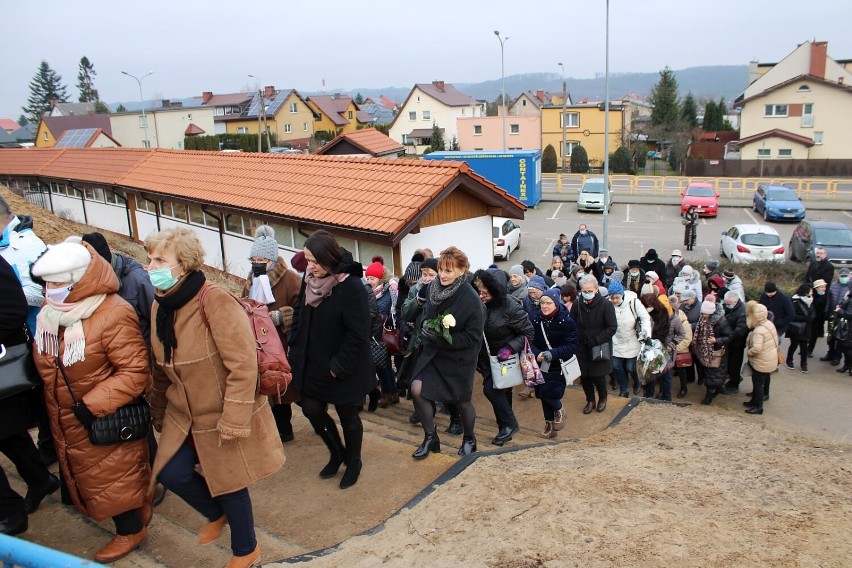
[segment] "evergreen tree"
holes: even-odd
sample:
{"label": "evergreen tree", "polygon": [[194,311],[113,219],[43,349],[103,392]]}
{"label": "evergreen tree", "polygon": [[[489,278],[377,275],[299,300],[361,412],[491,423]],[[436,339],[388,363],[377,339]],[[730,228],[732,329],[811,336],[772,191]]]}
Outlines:
{"label": "evergreen tree", "polygon": [[29,121],[33,123],[39,123],[43,114],[51,109],[51,101],[67,102],[67,88],[62,83],[62,78],[49,65],[46,61],[42,60],[36,73],[29,85],[31,94],[28,99],[28,106],[22,108],[26,114]]}
{"label": "evergreen tree", "polygon": [[437,124],[438,123],[433,122],[430,147],[430,151],[443,151],[446,149],[442,130]]}
{"label": "evergreen tree", "polygon": [[687,123],[693,129],[697,124],[697,108],[696,101],[690,91],[683,100],[681,106],[681,119]]}
{"label": "evergreen tree", "polygon": [[705,104],[705,107],[703,125],[703,130],[706,132],[712,132],[717,131],[718,117],[716,103],[712,100]]}
{"label": "evergreen tree", "polygon": [[653,125],[671,128],[677,123],[679,115],[678,110],[678,85],[673,72],[667,65],[660,73],[660,79],[651,92],[651,102],[653,106],[651,117]]}
{"label": "evergreen tree", "polygon": [[18,118],[17,120],[17,124],[22,127],[27,125],[28,121],[25,115],[21,114]]}
{"label": "evergreen tree", "polygon": [[98,91],[94,87],[93,80],[97,74],[92,64],[85,55],[80,60],[77,87],[79,91],[79,102],[92,102],[99,101]]}
{"label": "evergreen tree", "polygon": [[451,142],[451,151],[459,151],[460,147],[457,139],[454,135]]}
{"label": "evergreen tree", "polygon": [[354,102],[358,105],[360,105],[364,103],[364,99],[361,93],[359,92],[358,92],[355,97]]}
{"label": "evergreen tree", "polygon": [[109,109],[106,104],[99,100],[96,100],[94,104],[94,114],[108,114],[110,113]]}
{"label": "evergreen tree", "polygon": [[620,146],[613,154],[610,165],[612,172],[616,174],[630,174],[632,171],[632,161],[629,150],[624,146]]}
{"label": "evergreen tree", "polygon": [[721,98],[717,106],[717,114],[719,118],[717,122],[718,130],[721,130],[723,122],[728,111],[727,112],[726,104],[724,98]]}
{"label": "evergreen tree", "polygon": [[587,151],[585,149],[582,145],[578,145],[573,148],[570,158],[570,169],[571,173],[587,173],[589,170],[589,163]]}
{"label": "evergreen tree", "polygon": [[116,110],[117,113],[126,112],[126,108],[123,104],[119,104]]}
{"label": "evergreen tree", "polygon": [[542,173],[555,173],[557,169],[557,156],[553,145],[548,144],[545,148],[542,154],[541,165]]}

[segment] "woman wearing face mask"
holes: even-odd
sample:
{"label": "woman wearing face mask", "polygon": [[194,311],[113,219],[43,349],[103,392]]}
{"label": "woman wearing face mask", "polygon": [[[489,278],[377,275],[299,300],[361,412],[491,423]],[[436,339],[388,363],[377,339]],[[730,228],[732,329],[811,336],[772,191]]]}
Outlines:
{"label": "woman wearing face mask", "polygon": [[595,259],[591,255],[587,250],[582,250],[576,262],[582,269],[585,274],[593,274],[594,270]]}
{"label": "woman wearing face mask", "polygon": [[724,315],[721,305],[711,300],[704,300],[701,305],[701,316],[696,326],[693,338],[694,353],[701,365],[703,380],[706,390],[706,394],[701,404],[709,405],[718,394],[724,390],[724,384],[727,377],[727,346],[732,337],[732,331]]}
{"label": "woman wearing face mask", "polygon": [[668,290],[672,285],[676,276],[678,276],[683,267],[687,264],[683,258],[682,253],[678,248],[672,251],[670,259],[666,264],[665,281],[665,289]]}
{"label": "woman wearing face mask", "polygon": [[[52,247],[31,266],[31,274],[46,281],[46,303],[37,317],[35,362],[44,381],[44,395],[62,475],[74,506],[79,512],[97,521],[112,517],[117,535],[94,556],[98,562],[113,562],[135,550],[147,536],[146,526],[151,518],[150,500],[147,496],[151,478],[147,439],[110,445],[92,445],[87,432],[96,418],[113,413],[120,407],[137,401],[151,390],[151,379],[147,349],[141,335],[135,310],[118,296],[119,282],[110,264],[88,245],[67,241]],[[75,399],[83,403],[72,407]]]}
{"label": "woman wearing face mask", "polygon": [[[686,314],[681,308],[681,304],[678,298],[669,295],[668,299],[675,313],[674,317],[678,318],[684,334],[683,338],[676,345],[674,356],[689,353],[693,338],[693,331]],[[672,369],[672,374],[677,373],[679,380],[680,388],[676,398],[684,398],[687,394],[687,384],[689,381],[690,374],[693,370],[693,366],[687,367],[676,367]],[[694,372],[692,376],[694,379]]]}
{"label": "woman wearing face mask", "polygon": [[638,260],[630,260],[628,263],[628,268],[624,275],[622,282],[624,289],[632,292],[638,296],[645,281],[646,273],[641,270]]}
{"label": "woman wearing face mask", "polygon": [[788,369],[793,369],[794,356],[798,348],[800,352],[800,367],[802,373],[808,374],[808,344],[815,315],[812,305],[813,301],[812,295],[813,289],[809,284],[801,284],[792,298],[795,316],[787,327],[786,336],[790,341],[786,358],[786,365]]}
{"label": "woman wearing face mask", "polygon": [[[636,294],[631,291],[625,291],[620,282],[611,282],[608,288],[610,302],[614,305],[617,324],[617,329],[613,339],[613,355],[612,364],[617,386],[619,387],[619,396],[626,398],[629,396],[629,377],[633,378],[633,394],[638,394],[640,385],[636,369],[637,358],[640,348],[640,339],[651,336],[651,320],[643,304],[638,301]],[[637,331],[637,320],[639,324]]]}
{"label": "woman wearing face mask", "polygon": [[[250,250],[251,271],[247,276],[243,286],[242,297],[251,299],[268,306],[269,313],[284,347],[287,348],[287,337],[292,327],[294,308],[298,301],[301,284],[301,279],[295,271],[289,269],[287,263],[278,253],[278,246],[273,228],[264,224],[256,230],[255,239]],[[270,398],[270,403],[280,438],[284,443],[294,439],[291,421],[292,417],[292,403],[299,399],[297,390],[293,387],[288,389],[280,402],[275,398]]]}
{"label": "woman wearing face mask", "polygon": [[[152,354],[155,362],[151,413],[154,428],[161,433],[152,474],[170,490],[208,520],[199,532],[198,544],[210,544],[219,538],[225,524],[230,525],[232,556],[227,566],[232,568],[252,566],[260,562],[260,552],[254,529],[249,484],[278,472],[284,462],[284,453],[267,397],[257,394],[257,360],[254,335],[242,307],[222,288],[207,283],[201,270],[205,251],[195,233],[185,228],[172,228],[149,236],[144,243],[149,259],[148,272],[156,293],[153,311]],[[199,295],[204,287],[204,307],[207,323],[202,319]]]}
{"label": "woman wearing face mask", "polygon": [[[640,299],[650,316],[652,324],[652,332],[650,338],[659,340],[665,348],[673,368],[673,361],[678,344],[684,339],[685,334],[678,314],[669,315],[660,300],[654,294],[645,294]],[[672,381],[672,372],[671,368],[655,378],[655,380],[646,383],[643,395],[647,398],[653,397],[657,384],[660,388],[659,400],[671,401]]]}
{"label": "woman wearing face mask", "polygon": [[[600,296],[598,281],[592,276],[587,276],[581,280],[580,296],[571,311],[571,316],[577,324],[579,332],[579,341],[576,355],[582,372],[581,381],[587,402],[583,410],[584,415],[596,410],[602,412],[606,409],[607,395],[605,376],[612,372],[612,362],[610,358],[596,361],[592,357],[593,347],[611,343],[618,326],[613,304]],[[595,394],[597,390],[598,402],[595,406]]]}
{"label": "woman wearing face mask", "polygon": [[813,284],[813,302],[812,306],[815,317],[811,327],[810,335],[808,345],[808,358],[813,357],[813,352],[819,339],[824,336],[825,323],[827,319],[826,311],[827,301],[826,291],[827,287],[827,282],[822,279],[818,279]]}
{"label": "woman wearing face mask", "polygon": [[528,280],[521,265],[514,265],[510,268],[507,286],[510,296],[520,303],[528,296]]}
{"label": "woman wearing face mask", "polygon": [[[472,401],[473,380],[481,347],[484,322],[484,308],[468,278],[469,262],[465,253],[452,245],[441,252],[438,259],[438,277],[429,284],[426,291],[427,298],[423,308],[422,347],[414,367],[411,389],[414,403],[424,431],[424,440],[411,456],[415,459],[424,459],[431,453],[440,452],[440,443],[433,417],[432,403],[440,401],[453,403],[460,414],[464,435],[459,455],[467,455],[476,451],[477,447],[474,431],[476,413]],[[449,341],[424,324],[439,318],[453,341]],[[510,302],[522,311],[520,303]]]}

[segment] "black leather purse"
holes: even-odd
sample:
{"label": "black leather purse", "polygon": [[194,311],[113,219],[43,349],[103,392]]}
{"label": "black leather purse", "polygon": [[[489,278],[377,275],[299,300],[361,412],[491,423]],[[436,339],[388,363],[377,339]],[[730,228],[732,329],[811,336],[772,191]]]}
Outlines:
{"label": "black leather purse", "polygon": [[[94,445],[110,445],[143,439],[148,436],[151,424],[150,407],[145,401],[125,405],[119,408],[113,413],[103,417],[96,418],[88,430],[89,441]],[[62,363],[57,359],[57,364],[75,405],[84,404],[76,398],[68,380]]]}
{"label": "black leather purse", "polygon": [[42,382],[33,360],[31,344],[29,340],[24,343],[7,347],[0,343],[0,400],[4,399],[40,386]]}

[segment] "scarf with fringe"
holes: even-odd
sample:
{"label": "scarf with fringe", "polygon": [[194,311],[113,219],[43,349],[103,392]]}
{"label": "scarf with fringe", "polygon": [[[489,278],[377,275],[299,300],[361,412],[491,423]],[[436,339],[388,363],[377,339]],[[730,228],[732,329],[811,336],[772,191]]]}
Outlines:
{"label": "scarf with fringe", "polygon": [[66,303],[54,302],[48,298],[37,316],[37,322],[35,338],[38,352],[59,357],[59,327],[65,327],[64,339],[65,345],[62,362],[67,368],[77,362],[85,360],[85,349],[86,343],[81,320],[90,317],[106,298],[106,294],[97,294],[73,303]]}

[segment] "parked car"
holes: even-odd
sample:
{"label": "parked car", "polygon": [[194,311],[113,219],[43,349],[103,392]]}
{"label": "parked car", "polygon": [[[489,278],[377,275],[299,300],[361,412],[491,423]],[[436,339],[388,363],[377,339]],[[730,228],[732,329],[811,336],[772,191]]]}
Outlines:
{"label": "parked car", "polygon": [[827,257],[834,266],[852,268],[852,229],[842,222],[802,220],[793,232],[788,246],[790,260],[811,263],[815,258],[815,248],[822,248],[826,249]]}
{"label": "parked car", "polygon": [[[600,178],[588,178],[581,188],[578,196],[577,205],[578,211],[604,211],[604,178]],[[608,196],[608,208],[612,208],[613,198],[613,194],[611,185],[610,184]]]}
{"label": "parked car", "polygon": [[764,220],[791,220],[800,221],[806,217],[806,208],[794,190],[783,186],[764,184],[759,184],[754,194],[753,201],[753,211],[762,214]]}
{"label": "parked car", "polygon": [[717,217],[718,213],[718,201],[719,195],[710,183],[698,182],[694,182],[689,184],[686,190],[681,193],[682,197],[681,206],[681,215],[687,211],[690,206],[695,206],[697,214],[701,217]]}
{"label": "parked car", "polygon": [[493,253],[494,257],[506,260],[510,258],[511,253],[520,247],[521,241],[520,227],[511,219],[497,217],[493,217],[493,228],[492,232],[493,242]]}
{"label": "parked car", "polygon": [[269,153],[290,154],[301,154],[305,153],[302,150],[285,147],[269,147]]}
{"label": "parked car", "polygon": [[785,250],[778,232],[772,227],[766,225],[752,224],[738,224],[723,232],[720,244],[720,256],[728,258],[735,263],[749,263],[754,261],[765,260],[785,262]]}

